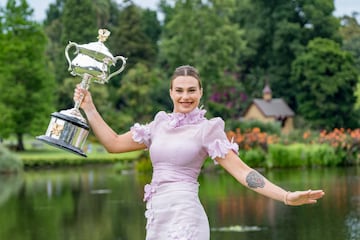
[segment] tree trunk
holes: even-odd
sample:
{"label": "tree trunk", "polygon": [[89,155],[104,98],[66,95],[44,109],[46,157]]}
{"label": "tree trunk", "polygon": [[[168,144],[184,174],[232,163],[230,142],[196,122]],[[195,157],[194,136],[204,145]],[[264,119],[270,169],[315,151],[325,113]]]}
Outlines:
{"label": "tree trunk", "polygon": [[16,151],[24,151],[25,149],[23,141],[23,134],[21,133],[17,133],[17,142]]}

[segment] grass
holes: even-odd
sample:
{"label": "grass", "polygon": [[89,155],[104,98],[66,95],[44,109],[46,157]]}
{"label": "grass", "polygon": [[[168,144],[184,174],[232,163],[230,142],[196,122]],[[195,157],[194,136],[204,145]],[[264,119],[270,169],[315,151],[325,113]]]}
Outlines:
{"label": "grass", "polygon": [[117,163],[119,162],[127,165],[131,163],[141,155],[142,151],[129,152],[129,153],[112,154],[108,153],[100,144],[95,143],[91,143],[91,151],[84,150],[87,156],[88,157],[83,157],[72,153],[49,145],[36,140],[31,137],[26,137],[24,142],[26,151],[22,152],[14,152],[22,161],[25,168],[51,167],[70,166],[78,165],[95,164],[102,164]]}
{"label": "grass", "polygon": [[62,150],[55,149],[51,150],[32,150],[19,153],[16,153],[22,160],[25,168],[44,167],[69,166],[91,164],[106,164],[110,163],[123,162],[124,164],[128,164],[139,157],[141,152],[134,152],[118,154],[110,154],[106,152],[98,153],[93,153],[87,154],[87,157],[82,157],[75,154],[69,153]]}

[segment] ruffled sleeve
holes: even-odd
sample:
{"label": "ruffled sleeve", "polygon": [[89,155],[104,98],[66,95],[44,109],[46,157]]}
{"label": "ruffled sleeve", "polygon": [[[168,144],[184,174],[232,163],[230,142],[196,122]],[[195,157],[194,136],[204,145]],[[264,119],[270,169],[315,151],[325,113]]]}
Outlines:
{"label": "ruffled sleeve", "polygon": [[238,150],[239,148],[237,144],[232,141],[230,142],[227,137],[224,130],[224,121],[220,118],[214,118],[208,121],[208,123],[204,130],[203,139],[203,143],[209,156],[213,159],[215,164],[218,162],[214,159],[218,157],[220,158],[224,158],[229,151],[231,150],[238,154]]}
{"label": "ruffled sleeve", "polygon": [[144,144],[149,148],[151,144],[151,134],[154,128],[156,128],[156,125],[165,120],[168,118],[167,114],[163,111],[159,111],[156,115],[153,121],[147,124],[142,124],[136,123],[129,129],[132,133],[132,139],[136,142],[142,144]]}
{"label": "ruffled sleeve", "polygon": [[130,130],[132,133],[132,137],[134,141],[141,144],[145,144],[148,148],[150,144],[151,135],[150,134],[150,128],[149,124],[142,125],[144,124],[135,123],[130,129]]}

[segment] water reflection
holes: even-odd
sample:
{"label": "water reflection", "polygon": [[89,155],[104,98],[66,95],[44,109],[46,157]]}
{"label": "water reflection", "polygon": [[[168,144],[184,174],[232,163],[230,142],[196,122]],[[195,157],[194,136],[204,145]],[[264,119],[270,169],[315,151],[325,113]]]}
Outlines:
{"label": "water reflection", "polygon": [[345,219],[345,224],[347,228],[347,234],[348,232],[347,239],[350,240],[359,240],[360,238],[360,190],[359,186],[360,180],[360,176],[356,175],[357,176],[349,176],[347,177],[347,181],[352,185],[358,186],[355,190],[354,188],[354,193],[349,199],[350,210]]}
{"label": "water reflection", "polygon": [[6,202],[10,197],[18,192],[23,182],[23,174],[0,174],[0,206]]}
{"label": "water reflection", "polygon": [[[259,232],[250,232],[227,234],[213,232],[213,239],[289,239],[301,239],[305,240],[316,239],[323,239],[346,240],[360,239],[358,223],[360,212],[358,201],[360,194],[359,168],[346,169],[278,170],[263,173],[270,179],[287,189],[304,189],[304,187],[321,188],[325,190],[326,194],[325,198],[315,205],[311,205],[300,207],[287,207],[280,203],[267,199],[247,190],[243,191],[234,180],[224,183],[218,181],[223,179],[212,176],[203,176],[204,180],[203,188],[213,188],[216,193],[212,194],[210,190],[206,189],[203,193],[203,202],[207,210],[211,213],[210,222],[212,226],[258,226],[263,230]],[[350,213],[352,216],[350,222],[346,220]]]}
{"label": "water reflection", "polygon": [[[0,239],[27,240],[69,239],[76,240],[118,240],[122,239],[141,240],[145,237],[144,203],[142,201],[143,185],[150,180],[150,175],[126,174],[115,174],[110,167],[93,167],[95,168],[39,171],[27,172],[14,178],[0,177]],[[261,196],[243,187],[227,174],[204,173],[200,178],[200,197],[208,214],[212,232],[212,240],[256,239],[309,240],[327,239],[342,240],[360,240],[360,189],[359,168],[338,169],[288,170],[275,170],[263,173],[271,180],[289,190],[311,188],[323,188],[326,192],[325,198],[315,205],[299,207],[289,207]]]}

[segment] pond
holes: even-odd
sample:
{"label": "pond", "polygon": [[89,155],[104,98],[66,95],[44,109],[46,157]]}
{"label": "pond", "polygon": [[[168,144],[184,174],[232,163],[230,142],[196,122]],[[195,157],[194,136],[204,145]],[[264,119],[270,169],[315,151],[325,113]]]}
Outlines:
{"label": "pond", "polygon": [[[110,166],[48,170],[28,171],[18,176],[0,176],[0,239],[29,240],[143,240],[145,236],[145,224],[143,196],[143,187],[150,179],[150,175],[142,175],[131,172],[115,173]],[[200,197],[209,217],[212,240],[317,240],[321,239],[334,240],[360,240],[360,167],[345,168],[294,169],[274,170],[262,172],[267,178],[288,190],[312,189],[321,188],[326,192],[325,197],[315,205],[296,207],[285,206],[281,203],[266,198],[240,185],[228,173],[210,172],[200,174]]]}

